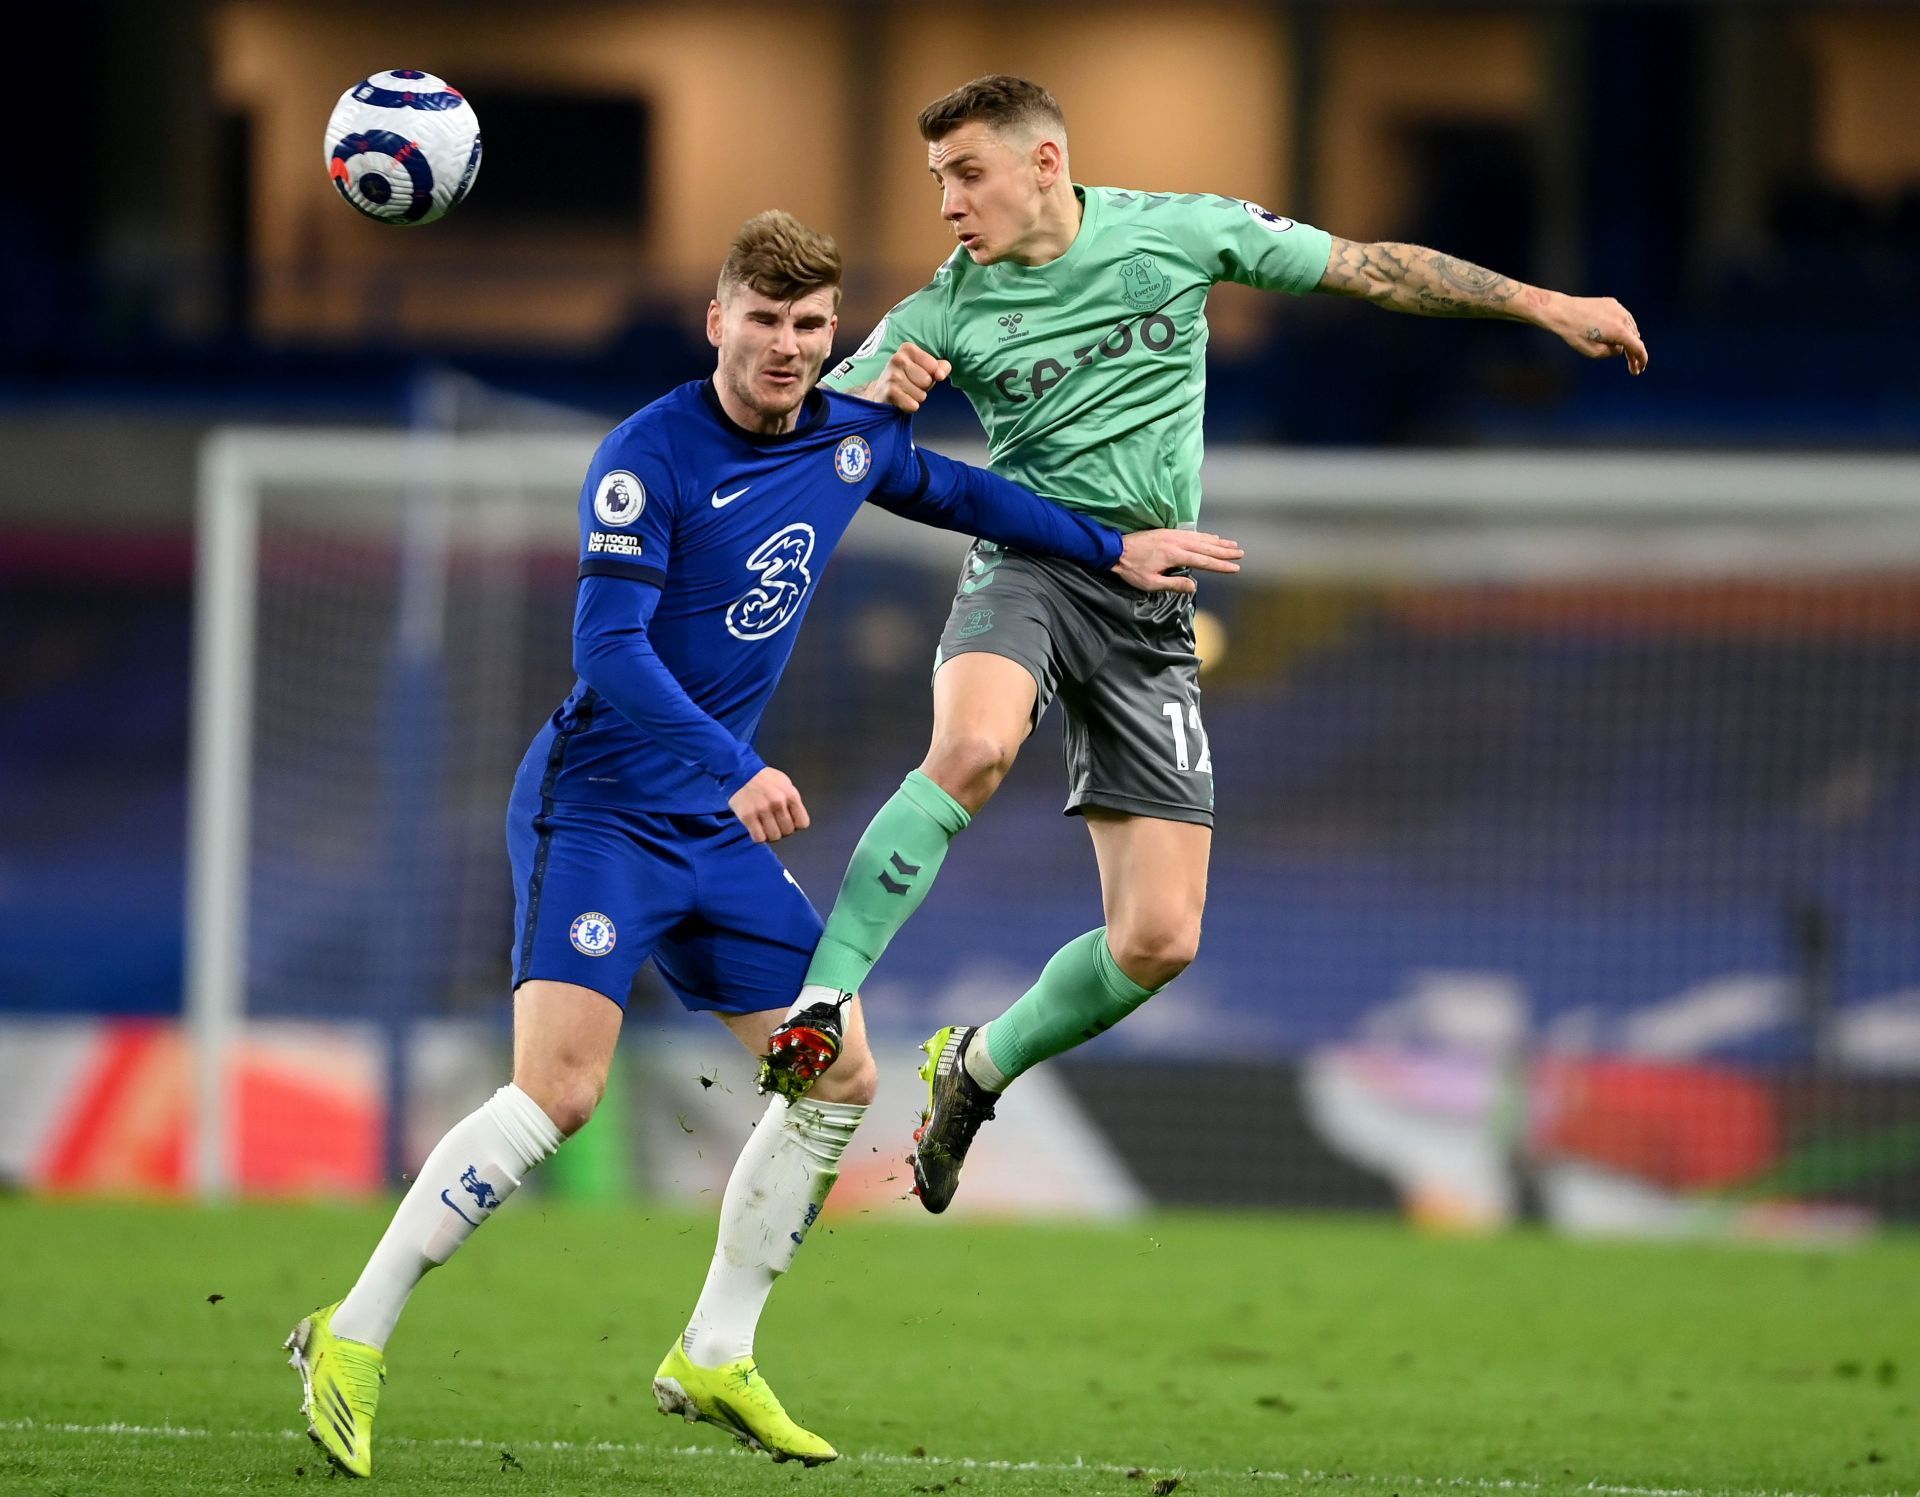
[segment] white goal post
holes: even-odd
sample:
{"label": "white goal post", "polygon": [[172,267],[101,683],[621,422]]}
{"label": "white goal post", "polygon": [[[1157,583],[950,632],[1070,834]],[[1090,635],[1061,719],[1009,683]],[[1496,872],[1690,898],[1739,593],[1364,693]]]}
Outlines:
{"label": "white goal post", "polygon": [[[290,649],[304,657],[365,649],[352,630],[364,625],[383,650],[429,658],[445,646],[448,592],[464,552],[571,560],[576,524],[574,497],[595,440],[580,435],[413,435],[385,430],[228,428],[207,438],[199,471],[185,1015],[192,1035],[197,1113],[193,1174],[201,1194],[217,1199],[235,1189],[235,1102],[227,1077],[254,970],[257,728],[285,657],[262,653],[260,618],[280,583],[262,571],[263,551],[287,519],[324,524],[343,550],[377,540],[381,561],[369,564],[379,603],[304,622]],[[1204,523],[1244,542],[1253,579],[1346,577],[1440,583],[1600,579],[1801,578],[1920,571],[1920,460],[1873,456],[1501,451],[1362,452],[1236,448],[1216,451],[1206,460]],[[847,544],[943,568],[956,562],[963,541],[881,517],[861,518]],[[332,762],[317,750],[301,782],[324,780]],[[929,656],[939,618],[921,620]],[[407,796],[405,783],[379,793]]]}

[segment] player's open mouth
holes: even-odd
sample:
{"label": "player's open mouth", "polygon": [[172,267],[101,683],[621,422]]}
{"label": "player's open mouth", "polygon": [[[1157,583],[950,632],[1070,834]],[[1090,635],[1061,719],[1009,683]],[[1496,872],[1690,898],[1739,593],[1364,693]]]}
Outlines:
{"label": "player's open mouth", "polygon": [[790,370],[769,370],[764,372],[764,378],[779,384],[790,384],[798,379],[798,372]]}
{"label": "player's open mouth", "polygon": [[969,249],[973,248],[978,242],[979,234],[968,232],[961,232],[958,237],[962,246]]}

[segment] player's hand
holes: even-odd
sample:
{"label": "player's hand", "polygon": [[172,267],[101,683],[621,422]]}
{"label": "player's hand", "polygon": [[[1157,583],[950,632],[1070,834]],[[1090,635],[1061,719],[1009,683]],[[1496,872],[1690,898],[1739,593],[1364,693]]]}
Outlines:
{"label": "player's hand", "polygon": [[810,819],[797,789],[787,775],[776,768],[769,766],[764,768],[729,798],[730,809],[748,829],[755,843],[771,843],[810,826]]}
{"label": "player's hand", "polygon": [[1175,569],[1224,573],[1237,572],[1244,550],[1238,543],[1210,533],[1176,529],[1153,529],[1134,532],[1123,536],[1121,557],[1111,570],[1129,585],[1141,591],[1195,593],[1198,585],[1190,575],[1167,575]]}
{"label": "player's hand", "polygon": [[883,370],[865,389],[866,397],[913,414],[921,408],[934,384],[949,377],[952,367],[949,361],[938,358],[910,342],[904,342],[896,350]]}
{"label": "player's hand", "polygon": [[1561,295],[1548,306],[1543,325],[1585,356],[1596,359],[1624,355],[1631,375],[1641,375],[1649,363],[1648,351],[1635,321],[1620,302],[1611,298],[1582,298]]}

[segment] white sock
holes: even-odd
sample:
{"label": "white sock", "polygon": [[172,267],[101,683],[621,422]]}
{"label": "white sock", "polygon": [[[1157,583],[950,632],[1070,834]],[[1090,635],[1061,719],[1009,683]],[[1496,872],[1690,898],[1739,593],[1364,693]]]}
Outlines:
{"label": "white sock", "polygon": [[969,1076],[980,1086],[993,1093],[1006,1091],[1010,1081],[992,1060],[987,1039],[990,1024],[979,1027],[969,1038],[964,1056],[964,1065]]}
{"label": "white sock", "polygon": [[510,1083],[448,1131],[423,1164],[363,1272],[330,1321],[334,1335],[383,1349],[414,1287],[429,1269],[443,1264],[537,1164],[555,1152],[565,1138],[534,1100]]}
{"label": "white sock", "polygon": [[803,1010],[817,1003],[826,1003],[838,1005],[844,1017],[845,1006],[851,1001],[853,995],[842,990],[819,984],[805,984],[784,1017],[790,1019]]}
{"label": "white sock", "polygon": [[739,1155],[724,1196],[715,1251],[703,1290],[683,1337],[683,1348],[694,1364],[711,1367],[752,1355],[756,1326],[776,1277],[788,1268],[838,1176],[838,1164],[866,1110],[865,1105],[775,1098]]}

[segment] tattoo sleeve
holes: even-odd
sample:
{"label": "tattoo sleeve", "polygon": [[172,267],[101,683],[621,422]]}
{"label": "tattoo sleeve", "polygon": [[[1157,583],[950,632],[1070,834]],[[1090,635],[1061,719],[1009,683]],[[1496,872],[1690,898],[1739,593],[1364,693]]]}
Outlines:
{"label": "tattoo sleeve", "polygon": [[1501,274],[1421,246],[1392,242],[1362,243],[1334,237],[1327,267],[1316,289],[1331,294],[1365,298],[1386,309],[1423,316],[1528,319],[1523,298],[1529,287]]}

